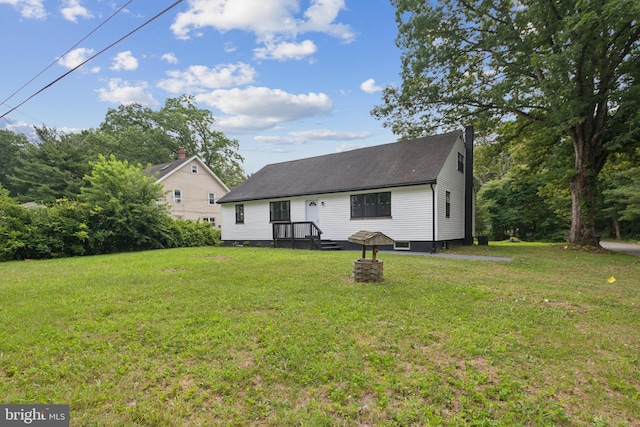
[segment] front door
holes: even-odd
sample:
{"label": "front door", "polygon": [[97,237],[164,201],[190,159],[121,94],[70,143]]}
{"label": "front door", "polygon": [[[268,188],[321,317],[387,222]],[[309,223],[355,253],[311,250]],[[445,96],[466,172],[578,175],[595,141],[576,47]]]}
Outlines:
{"label": "front door", "polygon": [[306,203],[306,220],[314,222],[316,225],[319,223],[318,214],[318,206],[317,208],[318,201],[316,200],[307,200]]}

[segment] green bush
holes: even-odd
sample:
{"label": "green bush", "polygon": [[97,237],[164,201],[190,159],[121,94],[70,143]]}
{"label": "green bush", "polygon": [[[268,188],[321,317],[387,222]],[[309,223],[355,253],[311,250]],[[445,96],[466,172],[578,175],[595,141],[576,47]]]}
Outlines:
{"label": "green bush", "polygon": [[28,237],[26,241],[26,257],[37,259],[84,255],[91,252],[90,230],[87,224],[87,206],[74,201],[63,199],[55,202],[53,206],[30,209],[30,223]]}
{"label": "green bush", "polygon": [[28,210],[20,205],[8,195],[8,191],[0,186],[0,260],[25,259],[26,238],[29,233],[29,228],[30,219]]}
{"label": "green bush", "polygon": [[167,217],[170,222],[170,231],[169,233],[171,241],[168,247],[185,247],[208,246],[221,246],[221,231],[206,222],[198,222],[190,220],[173,220]]}

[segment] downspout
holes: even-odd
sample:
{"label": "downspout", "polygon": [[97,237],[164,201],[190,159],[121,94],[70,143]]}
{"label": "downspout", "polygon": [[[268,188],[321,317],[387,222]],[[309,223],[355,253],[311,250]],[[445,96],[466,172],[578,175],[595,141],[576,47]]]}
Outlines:
{"label": "downspout", "polygon": [[431,189],[432,193],[432,244],[431,253],[436,253],[436,214],[435,201],[436,201],[434,185],[430,184]]}
{"label": "downspout", "polygon": [[472,124],[468,124],[465,129],[465,134],[464,143],[466,151],[464,176],[465,184],[465,193],[464,198],[465,202],[464,223],[464,245],[472,245],[474,240],[473,233],[473,224],[474,220],[473,213],[473,196],[474,192],[473,187],[473,175],[474,153],[474,128]]}

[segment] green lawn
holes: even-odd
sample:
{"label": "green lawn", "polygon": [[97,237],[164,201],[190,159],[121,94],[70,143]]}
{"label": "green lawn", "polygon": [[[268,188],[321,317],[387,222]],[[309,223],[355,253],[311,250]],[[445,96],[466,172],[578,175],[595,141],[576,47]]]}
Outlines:
{"label": "green lawn", "polygon": [[513,257],[511,264],[383,253],[385,281],[381,284],[354,283],[350,276],[356,252],[327,252],[258,248],[195,248],[44,261],[0,263],[0,403],[70,403],[72,426],[336,425],[565,426],[640,426],[640,259],[621,254],[593,253],[556,245],[492,243],[487,247],[459,248],[460,252]]}

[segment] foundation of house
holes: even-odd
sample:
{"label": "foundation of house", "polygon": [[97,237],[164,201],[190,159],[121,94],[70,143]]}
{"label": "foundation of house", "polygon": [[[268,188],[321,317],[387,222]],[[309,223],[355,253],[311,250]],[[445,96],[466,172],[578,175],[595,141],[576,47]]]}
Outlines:
{"label": "foundation of house", "polygon": [[380,260],[366,259],[361,258],[353,261],[353,277],[356,282],[379,282],[383,280],[383,261]]}

